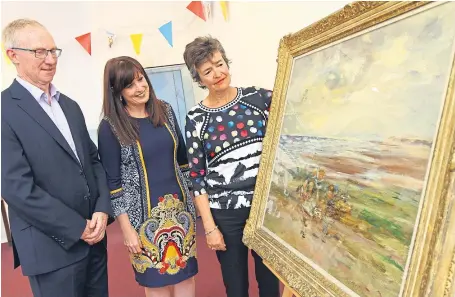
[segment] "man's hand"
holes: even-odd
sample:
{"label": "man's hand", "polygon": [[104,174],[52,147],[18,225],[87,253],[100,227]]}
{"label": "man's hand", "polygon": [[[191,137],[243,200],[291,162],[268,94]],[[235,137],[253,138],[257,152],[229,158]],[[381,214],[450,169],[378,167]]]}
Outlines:
{"label": "man's hand", "polygon": [[89,236],[89,235],[94,231],[90,229],[91,221],[89,220],[85,220],[87,221],[85,229],[83,232],[82,236],[81,234],[81,239],[85,241],[87,241]]}
{"label": "man's hand", "polygon": [[107,224],[108,215],[105,213],[99,212],[95,212],[93,215],[89,225],[88,226],[91,231],[91,233],[87,236],[85,241],[89,244],[92,245],[97,243],[101,241],[104,237]]}

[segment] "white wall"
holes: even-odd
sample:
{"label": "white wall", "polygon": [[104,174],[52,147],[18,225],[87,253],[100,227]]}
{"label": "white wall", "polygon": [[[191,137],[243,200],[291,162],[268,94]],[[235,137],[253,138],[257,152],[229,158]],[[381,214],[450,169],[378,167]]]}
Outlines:
{"label": "white wall", "polygon": [[[213,3],[213,18],[205,23],[185,8],[190,1],[180,2],[167,1],[159,2],[35,2],[10,1],[1,3],[2,28],[9,22],[17,18],[26,17],[36,19],[48,28],[53,35],[58,46],[63,49],[54,83],[61,90],[79,103],[86,117],[87,125],[91,128],[97,127],[101,110],[103,72],[106,61],[114,56],[125,55],[136,57],[146,67],[183,63],[183,53],[185,45],[197,36],[210,34],[221,41],[232,63],[233,85],[242,86],[255,85],[273,89],[276,67],[277,49],[282,36],[297,31],[346,5],[348,1],[318,2],[289,2],[285,1],[265,2],[229,2],[230,18],[228,22],[224,22],[218,2]],[[2,60],[2,90],[8,86],[15,76],[14,67]],[[170,47],[158,30],[161,25],[173,20],[173,32],[174,48]],[[75,39],[75,37],[92,31],[92,56],[88,55]],[[141,54],[135,55],[129,34],[144,33]],[[117,34],[117,38],[112,48],[108,48],[106,30]],[[204,92],[195,86],[195,100],[203,100]]]}

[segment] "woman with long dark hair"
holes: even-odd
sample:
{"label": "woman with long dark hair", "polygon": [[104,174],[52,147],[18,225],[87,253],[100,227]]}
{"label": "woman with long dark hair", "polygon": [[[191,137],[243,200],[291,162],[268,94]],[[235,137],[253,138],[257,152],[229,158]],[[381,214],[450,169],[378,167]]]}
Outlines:
{"label": "woman with long dark hair", "polygon": [[147,297],[170,297],[173,291],[175,297],[195,297],[193,276],[198,272],[196,256],[196,219],[195,208],[187,186],[186,176],[188,168],[185,144],[170,104],[156,98],[153,88],[148,77],[139,62],[129,57],[119,57],[107,61],[104,73],[104,94],[103,111],[104,117],[99,127],[98,143],[100,157],[107,174],[114,213],[121,227],[125,244],[129,251],[137,282],[144,287]]}

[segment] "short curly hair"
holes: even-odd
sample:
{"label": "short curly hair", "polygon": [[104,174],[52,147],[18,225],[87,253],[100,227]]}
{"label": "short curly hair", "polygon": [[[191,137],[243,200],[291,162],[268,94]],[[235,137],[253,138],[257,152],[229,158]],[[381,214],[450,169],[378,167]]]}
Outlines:
{"label": "short curly hair", "polygon": [[201,64],[205,63],[208,59],[212,58],[214,53],[218,51],[220,52],[229,69],[230,61],[227,57],[224,49],[222,45],[219,40],[210,36],[206,36],[202,37],[198,37],[190,43],[186,45],[185,50],[183,55],[185,63],[187,67],[190,72],[193,79],[203,90],[207,88],[201,84],[201,80],[199,75],[197,69]]}

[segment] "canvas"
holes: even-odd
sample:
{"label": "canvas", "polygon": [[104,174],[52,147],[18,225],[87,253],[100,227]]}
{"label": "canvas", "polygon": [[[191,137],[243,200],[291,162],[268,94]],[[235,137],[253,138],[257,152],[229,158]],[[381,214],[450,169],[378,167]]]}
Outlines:
{"label": "canvas", "polygon": [[264,146],[264,155],[250,219],[243,240],[261,255],[288,282],[299,281],[291,286],[303,296],[377,296],[381,297],[420,296],[431,276],[423,274],[429,264],[422,261],[428,256],[436,221],[429,219],[440,201],[444,200],[454,140],[454,111],[455,3],[383,2],[356,2],[308,28],[284,38],[280,44],[277,75],[270,118]]}

